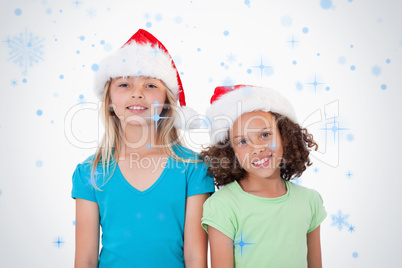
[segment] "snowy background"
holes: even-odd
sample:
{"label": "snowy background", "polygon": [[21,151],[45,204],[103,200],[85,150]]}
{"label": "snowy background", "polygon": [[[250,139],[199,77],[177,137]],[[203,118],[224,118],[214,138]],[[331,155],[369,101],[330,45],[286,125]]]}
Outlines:
{"label": "snowy background", "polygon": [[[321,146],[312,157],[314,164],[296,182],[321,192],[328,215],[322,226],[322,250],[324,267],[401,267],[400,250],[402,218],[399,208],[402,201],[400,176],[398,171],[401,161],[402,144],[400,140],[402,87],[402,3],[397,0],[285,0],[281,1],[245,0],[218,1],[206,0],[167,1],[81,0],[16,0],[1,1],[0,8],[0,78],[1,101],[0,112],[0,141],[2,152],[0,162],[0,267],[73,267],[75,203],[71,197],[71,177],[76,165],[93,153],[102,132],[102,126],[97,118],[98,102],[93,92],[93,76],[100,59],[118,49],[140,28],[150,31],[165,45],[173,57],[181,74],[188,106],[204,113],[214,89],[217,85],[250,84],[273,87],[284,93],[294,104],[300,123],[309,128]],[[202,130],[186,134],[189,147],[197,150],[208,141],[208,135]]]}

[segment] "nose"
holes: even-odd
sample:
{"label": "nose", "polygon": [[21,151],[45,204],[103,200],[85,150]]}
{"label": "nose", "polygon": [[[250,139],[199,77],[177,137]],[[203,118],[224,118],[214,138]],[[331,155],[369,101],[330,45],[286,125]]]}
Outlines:
{"label": "nose", "polygon": [[258,144],[260,143],[257,143],[253,144],[253,154],[259,154],[265,151],[266,149],[266,144],[264,143]]}
{"label": "nose", "polygon": [[142,88],[138,86],[134,86],[132,91],[131,94],[131,98],[137,99],[136,98],[140,99],[144,98],[143,92]]}

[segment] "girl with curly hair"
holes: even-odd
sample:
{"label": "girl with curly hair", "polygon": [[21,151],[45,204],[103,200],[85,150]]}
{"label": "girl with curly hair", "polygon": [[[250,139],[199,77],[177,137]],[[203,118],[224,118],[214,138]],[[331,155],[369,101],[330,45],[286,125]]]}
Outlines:
{"label": "girl with curly hair", "polygon": [[309,157],[310,148],[317,150],[318,146],[306,129],[297,124],[295,112],[290,102],[275,90],[253,86],[238,85],[229,87],[217,87],[211,101],[211,106],[206,113],[211,122],[211,145],[199,155],[209,166],[208,173],[215,178],[215,185],[220,189],[204,203],[202,226],[209,234],[212,267],[317,267],[321,267],[320,225],[327,215],[320,194],[290,181],[296,177],[300,177],[311,163]]}

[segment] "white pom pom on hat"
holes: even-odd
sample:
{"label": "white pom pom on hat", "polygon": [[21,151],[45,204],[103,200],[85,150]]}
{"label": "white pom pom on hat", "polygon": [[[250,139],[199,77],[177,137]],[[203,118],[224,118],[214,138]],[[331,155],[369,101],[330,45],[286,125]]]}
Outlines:
{"label": "white pom pom on hat", "polygon": [[232,128],[234,123],[242,114],[259,110],[267,112],[273,112],[278,113],[287,117],[294,122],[297,123],[296,115],[293,107],[289,101],[276,90],[269,88],[247,85],[237,85],[233,86],[224,86],[216,87],[213,95],[211,98],[211,106],[206,110],[206,115],[210,122],[211,129],[210,136],[210,141],[211,145],[215,145],[219,142],[224,142],[228,136],[228,130]]}
{"label": "white pom pom on hat", "polygon": [[[99,65],[99,69],[95,75],[95,93],[101,99],[103,95],[105,84],[111,79],[119,77],[140,76],[145,76],[160,79],[174,95],[179,102],[181,107],[177,107],[178,111],[175,114],[185,114],[191,110],[193,115],[197,113],[190,108],[186,107],[186,103],[182,83],[177,69],[172,58],[167,50],[161,42],[151,34],[143,29],[139,29],[119,50],[102,60]],[[181,120],[188,120],[185,117],[175,116],[175,127],[182,128],[187,125],[186,122],[181,122]],[[186,112],[182,111],[185,106]]]}

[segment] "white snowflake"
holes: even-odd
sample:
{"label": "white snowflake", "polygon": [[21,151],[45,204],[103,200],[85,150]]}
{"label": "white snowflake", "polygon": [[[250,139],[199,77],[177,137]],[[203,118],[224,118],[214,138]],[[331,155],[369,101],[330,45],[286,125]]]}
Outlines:
{"label": "white snowflake", "polygon": [[11,50],[9,53],[10,57],[11,58],[7,59],[13,61],[14,63],[18,63],[21,68],[22,66],[22,73],[24,76],[27,75],[28,67],[32,67],[34,63],[38,63],[40,60],[44,60],[42,57],[43,53],[42,48],[43,50],[43,44],[44,38],[42,39],[32,34],[27,32],[27,29],[25,29],[25,33],[21,33],[17,36],[13,37],[12,39],[8,38],[6,42],[7,42],[8,46]]}
{"label": "white snowflake", "polygon": [[14,87],[18,85],[18,83],[16,79],[12,79],[14,80],[11,80],[11,85]]}
{"label": "white snowflake", "polygon": [[332,223],[331,226],[337,226],[337,227],[340,232],[343,228],[344,227],[349,227],[350,225],[347,221],[347,220],[349,216],[348,214],[343,214],[341,210],[340,209],[336,215],[335,214],[331,215],[332,219]]}
{"label": "white snowflake", "polygon": [[77,0],[74,2],[71,3],[74,4],[76,7],[77,8],[82,4],[84,3],[82,2],[81,2]]}
{"label": "white snowflake", "polygon": [[87,10],[87,14],[86,15],[91,19],[95,17],[96,15],[96,10],[92,8],[91,8]]}
{"label": "white snowflake", "polygon": [[236,55],[233,54],[233,53],[229,53],[231,54],[227,55],[227,61],[231,64],[236,61]]}

